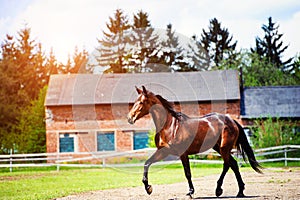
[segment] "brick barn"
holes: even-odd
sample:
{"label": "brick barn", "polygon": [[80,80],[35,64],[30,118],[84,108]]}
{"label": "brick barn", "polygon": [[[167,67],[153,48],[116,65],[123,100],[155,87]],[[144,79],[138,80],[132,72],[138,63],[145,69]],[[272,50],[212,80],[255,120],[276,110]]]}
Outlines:
{"label": "brick barn", "polygon": [[233,70],[227,70],[223,71],[201,72],[167,73],[125,74],[105,74],[101,75],[85,74],[55,75],[51,76],[45,102],[45,109],[47,118],[46,123],[47,153],[66,152],[72,153],[89,152],[112,151],[124,151],[145,148],[148,143],[148,132],[155,128],[150,116],[137,121],[135,125],[128,124],[126,117],[128,112],[137,96],[135,86],[139,86],[143,85],[149,90],[161,95],[175,104],[176,110],[180,111],[192,117],[199,116],[212,112],[229,113],[233,118],[240,119],[240,93],[238,72]]}

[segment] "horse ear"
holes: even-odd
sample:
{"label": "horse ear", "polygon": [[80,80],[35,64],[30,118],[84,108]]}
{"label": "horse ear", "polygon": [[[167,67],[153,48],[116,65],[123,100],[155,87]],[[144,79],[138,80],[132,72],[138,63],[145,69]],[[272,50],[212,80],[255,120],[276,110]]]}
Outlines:
{"label": "horse ear", "polygon": [[141,94],[143,91],[136,86],[135,87],[138,94]]}
{"label": "horse ear", "polygon": [[148,92],[144,86],[142,86],[143,92],[143,93],[146,97]]}

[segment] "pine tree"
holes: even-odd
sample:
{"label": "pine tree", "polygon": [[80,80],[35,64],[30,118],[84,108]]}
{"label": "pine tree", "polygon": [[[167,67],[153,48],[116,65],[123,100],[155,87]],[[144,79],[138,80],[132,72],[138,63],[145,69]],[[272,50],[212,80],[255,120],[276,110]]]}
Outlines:
{"label": "pine tree", "polygon": [[227,28],[223,28],[221,27],[221,23],[215,18],[211,20],[210,21],[209,29],[208,31],[202,30],[201,38],[201,42],[203,47],[207,52],[209,57],[208,64],[212,69],[215,68],[219,69],[218,68],[220,65],[223,59],[231,59],[231,58],[234,53],[236,46],[237,42],[232,42],[233,36],[230,36],[230,35]]}
{"label": "pine tree", "polygon": [[184,60],[184,50],[181,46],[179,42],[179,39],[175,32],[175,31],[172,30],[172,24],[168,24],[167,26],[166,33],[167,38],[161,44],[162,48],[161,48],[163,64],[164,64],[172,71],[186,71],[187,65],[188,65]]}
{"label": "pine tree", "polygon": [[49,76],[53,74],[57,74],[59,73],[58,70],[58,65],[59,67],[57,60],[55,56],[52,47],[49,54],[49,58],[48,56],[46,63],[46,67],[48,70]]}
{"label": "pine tree", "polygon": [[39,66],[36,65],[35,58],[36,55],[34,51],[35,51],[36,47],[37,47],[34,40],[31,40],[30,35],[30,30],[29,28],[25,28],[18,32],[19,39],[18,37],[18,46],[16,64],[17,68],[16,70],[18,74],[18,78],[20,85],[19,91],[25,93],[23,94],[28,95],[28,101],[29,101],[36,98],[38,93],[36,75],[35,72],[36,70]]}
{"label": "pine tree", "polygon": [[205,71],[209,70],[210,66],[209,65],[209,59],[207,51],[204,48],[201,43],[197,40],[197,36],[195,35],[191,37],[191,38],[188,45],[187,57],[189,61],[188,60],[189,65],[186,67],[185,68],[181,67],[181,71]]}
{"label": "pine tree", "polygon": [[75,49],[72,58],[69,56],[66,64],[65,65],[61,64],[59,66],[59,73],[64,74],[73,74],[84,73],[88,73],[87,67],[88,57],[88,53],[84,48],[82,52],[79,52],[78,47],[75,47]]}
{"label": "pine tree", "polygon": [[293,64],[293,71],[291,71],[291,72],[295,79],[296,83],[296,85],[300,85],[300,54],[299,54],[295,56]]}
{"label": "pine tree", "polygon": [[152,63],[151,63],[154,59],[155,55],[155,51],[158,45],[158,37],[154,32],[154,28],[151,27],[150,21],[147,13],[141,10],[136,15],[135,13],[133,17],[134,19],[132,29],[132,31],[130,35],[130,42],[131,46],[130,47],[131,51],[129,56],[130,62],[131,60],[130,65],[134,66],[133,71],[136,72],[147,72],[151,71]]}
{"label": "pine tree", "polygon": [[0,83],[1,81],[0,88],[0,153],[8,153],[13,146],[15,140],[15,136],[13,133],[14,126],[17,122],[17,117],[20,113],[19,106],[23,104],[23,99],[20,99],[18,95],[19,85],[18,81],[16,77],[16,70],[14,62],[17,52],[16,44],[13,36],[7,35],[5,40],[1,45],[1,51],[2,55],[0,58]]}
{"label": "pine tree", "polygon": [[39,90],[47,84],[47,80],[49,76],[49,72],[47,70],[45,62],[45,57],[42,49],[42,45],[37,43],[31,39],[31,33],[30,28],[25,27],[18,32],[17,39],[8,35],[1,46],[2,54],[0,62],[0,124],[0,151],[4,152],[10,149],[14,149],[19,135],[15,128],[18,124],[22,110],[29,105],[32,100],[36,100],[38,98]]}
{"label": "pine tree", "polygon": [[99,53],[99,55],[95,57],[101,67],[110,67],[105,73],[122,73],[126,72],[126,67],[128,64],[126,59],[128,47],[127,47],[129,43],[128,38],[126,32],[130,27],[127,17],[121,9],[117,9],[113,17],[109,17],[109,23],[106,23],[107,28],[108,32],[103,31],[103,39],[97,39],[100,46],[97,50]]}
{"label": "pine tree", "polygon": [[284,71],[290,70],[291,71],[293,70],[290,64],[292,60],[292,57],[285,61],[282,61],[282,55],[284,51],[288,48],[288,44],[287,46],[283,46],[283,42],[281,41],[283,34],[278,33],[279,25],[276,25],[276,23],[272,22],[272,17],[268,17],[268,23],[267,25],[263,24],[262,28],[264,32],[265,33],[263,38],[256,37],[255,44],[256,42],[256,47],[251,49],[252,52],[257,54],[262,58],[266,57],[275,67]]}

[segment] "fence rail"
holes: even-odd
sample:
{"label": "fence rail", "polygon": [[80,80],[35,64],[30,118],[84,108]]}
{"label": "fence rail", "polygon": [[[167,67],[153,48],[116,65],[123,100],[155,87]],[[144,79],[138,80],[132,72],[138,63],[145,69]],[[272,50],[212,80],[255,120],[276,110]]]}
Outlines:
{"label": "fence rail", "polygon": [[[92,152],[70,153],[48,153],[26,154],[20,154],[0,155],[0,168],[9,168],[12,173],[14,167],[39,167],[56,166],[57,170],[59,170],[61,166],[76,167],[126,167],[143,166],[144,163],[133,163],[111,164],[106,163],[106,160],[111,158],[118,157],[126,157],[124,156],[135,157],[144,156],[148,157],[157,149],[152,148],[148,148],[144,149],[122,152]],[[255,149],[255,154],[258,158],[271,155],[279,154],[283,154],[283,157],[272,158],[266,159],[258,159],[258,162],[262,163],[269,162],[284,162],[286,167],[288,165],[288,161],[300,161],[300,158],[294,158],[288,157],[288,153],[294,151],[300,151],[300,145],[285,145],[283,146],[279,146],[260,149]],[[220,164],[224,163],[221,159],[210,160],[205,160],[191,159],[190,162],[195,163]],[[163,165],[171,163],[180,163],[179,159],[172,159],[174,160],[156,163],[156,165]],[[218,156],[217,152],[210,150],[203,153],[197,154],[200,155],[205,156],[209,155]],[[94,160],[98,160],[102,164],[94,164],[90,163],[86,164],[76,164],[76,162],[87,162]],[[233,155],[238,158],[242,157],[236,151],[232,151]]]}

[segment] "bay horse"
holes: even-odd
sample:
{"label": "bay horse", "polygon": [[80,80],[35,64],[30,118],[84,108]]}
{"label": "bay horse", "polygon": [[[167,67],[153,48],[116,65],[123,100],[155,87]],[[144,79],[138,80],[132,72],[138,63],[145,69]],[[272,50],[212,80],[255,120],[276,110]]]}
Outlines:
{"label": "bay horse", "polygon": [[236,121],[227,115],[216,113],[211,113],[201,117],[195,118],[191,118],[180,112],[175,111],[172,104],[162,97],[147,90],[143,85],[142,89],[136,88],[138,95],[137,99],[129,112],[127,117],[130,124],[134,124],[137,120],[150,113],[154,122],[156,129],[155,142],[157,149],[155,153],[145,162],[142,182],[144,183],[146,192],[150,195],[152,192],[152,186],[148,184],[148,171],[151,164],[159,161],[170,155],[179,156],[181,160],[189,187],[188,195],[191,197],[194,192],[194,187],[191,178],[189,159],[188,155],[200,153],[212,148],[220,154],[224,161],[223,170],[217,183],[217,187],[215,191],[216,196],[219,197],[223,192],[222,188],[223,180],[230,167],[233,171],[237,180],[239,189],[237,197],[244,197],[244,184],[236,161],[231,154],[231,150],[236,146],[246,162],[245,154],[247,156],[251,166],[257,173],[262,173],[261,168],[255,157],[252,149],[249,144],[242,126]]}

